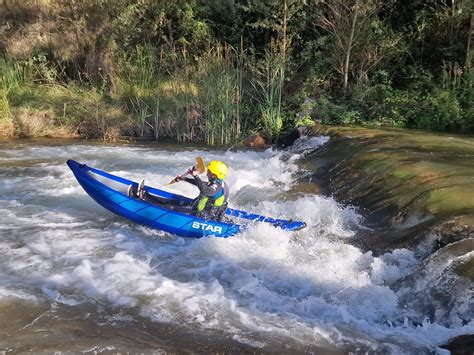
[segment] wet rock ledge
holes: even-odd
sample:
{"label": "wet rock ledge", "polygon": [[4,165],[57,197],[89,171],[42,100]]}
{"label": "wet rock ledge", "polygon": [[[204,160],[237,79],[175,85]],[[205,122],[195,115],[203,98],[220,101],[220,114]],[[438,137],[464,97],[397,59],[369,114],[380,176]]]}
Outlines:
{"label": "wet rock ledge", "polygon": [[[317,179],[328,191],[340,201],[358,206],[370,226],[374,228],[374,232],[364,236],[360,242],[368,249],[381,252],[403,247],[412,249],[420,244],[428,235],[436,236],[434,248],[440,248],[452,243],[474,237],[474,138],[467,136],[428,133],[421,131],[389,129],[342,127],[315,125],[310,132],[314,135],[327,135],[331,137],[330,142],[309,156],[304,162],[309,170],[315,171],[313,178]],[[458,269],[472,279],[473,273],[470,266]],[[473,261],[466,260],[467,265],[473,266]]]}
{"label": "wet rock ledge", "polygon": [[[448,327],[454,323],[465,325],[473,319],[472,301],[474,293],[474,137],[392,129],[378,129],[343,127],[330,127],[318,125],[312,128],[311,135],[324,135],[332,137],[328,143],[305,158],[302,162],[306,169],[313,172],[310,181],[316,181],[325,193],[332,195],[340,202],[357,206],[371,230],[358,233],[353,242],[363,249],[376,255],[402,248],[412,249],[420,262],[412,273],[393,285],[394,289],[404,288],[411,290],[406,299],[400,300],[423,312],[433,321]],[[474,335],[468,334],[450,340],[440,347],[450,350],[454,354],[472,354]]]}

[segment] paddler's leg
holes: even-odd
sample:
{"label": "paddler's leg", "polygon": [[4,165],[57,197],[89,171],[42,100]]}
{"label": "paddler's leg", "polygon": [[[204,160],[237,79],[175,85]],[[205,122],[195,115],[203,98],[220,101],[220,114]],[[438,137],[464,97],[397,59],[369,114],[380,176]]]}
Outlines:
{"label": "paddler's leg", "polygon": [[145,191],[143,191],[141,197],[142,200],[155,204],[162,204],[162,205],[166,204],[170,204],[170,200],[165,198],[154,195],[151,194]]}
{"label": "paddler's leg", "polygon": [[134,185],[129,185],[127,190],[127,194],[129,197],[136,198],[138,197],[135,189],[133,186]]}
{"label": "paddler's leg", "polygon": [[130,197],[134,198],[138,198],[143,199],[143,196],[145,192],[144,187],[144,179],[143,179],[139,182],[137,190],[132,186],[134,185],[129,185],[127,191],[127,195]]}
{"label": "paddler's leg", "polygon": [[145,182],[143,178],[139,183],[138,186],[137,192],[138,196],[140,199],[144,199],[145,192],[144,188],[144,184]]}
{"label": "paddler's leg", "polygon": [[166,209],[183,213],[188,214],[194,214],[192,204],[184,202],[168,199],[161,197],[149,194],[150,193],[145,192],[143,196],[143,200],[150,203],[158,205]]}

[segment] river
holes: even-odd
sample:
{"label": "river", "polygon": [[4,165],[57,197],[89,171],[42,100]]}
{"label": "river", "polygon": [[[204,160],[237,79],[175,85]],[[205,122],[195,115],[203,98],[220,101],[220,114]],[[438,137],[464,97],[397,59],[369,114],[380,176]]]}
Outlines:
{"label": "river", "polygon": [[[299,179],[309,173],[298,164],[306,155],[328,141],[328,137],[302,138],[289,150],[241,151],[150,144],[136,145],[93,143],[81,141],[5,141],[0,144],[0,351],[11,352],[43,351],[82,352],[236,352],[318,352],[339,353],[372,351],[394,353],[402,351],[417,353],[444,352],[438,346],[458,335],[474,333],[474,323],[453,319],[450,325],[432,322],[427,314],[406,299],[410,291],[400,286],[400,281],[421,268],[417,251],[400,248],[376,256],[357,247],[352,239],[369,229],[355,206],[340,204],[331,198],[299,186]],[[227,181],[231,187],[231,207],[279,218],[303,220],[309,225],[301,231],[288,233],[265,224],[256,224],[242,234],[226,239],[211,238],[185,239],[133,224],[96,204],[82,189],[65,163],[69,158],[133,180],[145,178],[147,185],[161,187],[178,173],[185,171],[199,154],[207,160],[224,160],[230,167]],[[170,191],[196,197],[196,187],[183,182],[168,187]]]}

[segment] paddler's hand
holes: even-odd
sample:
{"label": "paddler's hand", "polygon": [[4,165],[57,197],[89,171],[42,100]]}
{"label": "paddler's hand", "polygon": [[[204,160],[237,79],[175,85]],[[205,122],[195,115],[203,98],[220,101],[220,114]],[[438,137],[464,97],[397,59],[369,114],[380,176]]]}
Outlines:
{"label": "paddler's hand", "polygon": [[192,167],[188,169],[188,174],[192,175],[194,177],[198,176],[199,173],[198,172],[196,168],[194,167]]}
{"label": "paddler's hand", "polygon": [[184,180],[184,177],[180,175],[179,175],[177,176],[176,176],[174,180],[176,181],[174,182],[178,182]]}

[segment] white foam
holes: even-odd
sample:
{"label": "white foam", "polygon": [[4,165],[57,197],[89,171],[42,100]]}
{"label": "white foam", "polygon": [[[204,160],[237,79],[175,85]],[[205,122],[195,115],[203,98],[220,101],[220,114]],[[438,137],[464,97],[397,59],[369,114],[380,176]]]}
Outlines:
{"label": "white foam", "polygon": [[[155,321],[172,323],[190,329],[213,329],[251,346],[264,349],[270,344],[295,343],[310,346],[317,344],[354,342],[380,351],[379,343],[394,352],[404,349],[433,349],[453,336],[472,332],[472,324],[449,327],[427,322],[415,326],[409,319],[424,316],[398,302],[403,292],[395,289],[396,284],[419,267],[419,262],[412,251],[403,248],[377,257],[352,245],[351,238],[365,226],[355,207],[339,205],[330,197],[303,195],[289,201],[282,198],[295,182],[294,176],[299,173],[297,159],[327,142],[327,138],[307,137],[299,140],[293,148],[283,152],[270,149],[262,152],[200,151],[171,152],[150,147],[75,145],[60,147],[23,147],[19,150],[2,152],[9,162],[34,161],[30,167],[7,173],[0,181],[1,253],[0,282],[15,283],[15,287],[0,286],[0,300],[15,297],[33,301],[44,298],[73,306],[87,302],[138,310],[140,314]],[[255,224],[239,235],[228,239],[209,238],[190,240],[131,224],[103,209],[87,196],[64,163],[66,159],[74,159],[136,181],[144,177],[149,185],[162,187],[178,173],[185,171],[199,154],[207,160],[224,160],[230,166],[228,181],[232,191],[232,206],[278,218],[304,220],[308,226],[299,232],[289,233],[262,223]],[[193,197],[198,193],[195,187],[183,182],[166,188]],[[405,326],[399,321],[407,317]]]}
{"label": "white foam", "polygon": [[16,289],[9,287],[0,286],[0,300],[17,299],[19,299],[35,303],[38,301],[37,297],[33,295],[29,292]]}
{"label": "white foam", "polygon": [[295,141],[288,149],[290,152],[305,155],[310,153],[327,143],[331,139],[327,136],[318,136],[314,137],[306,136],[302,136]]}

